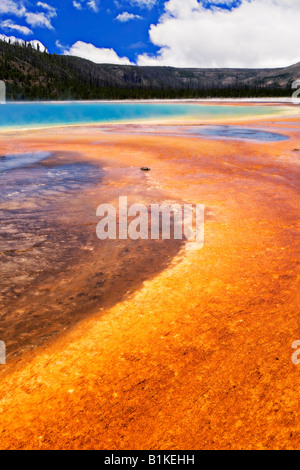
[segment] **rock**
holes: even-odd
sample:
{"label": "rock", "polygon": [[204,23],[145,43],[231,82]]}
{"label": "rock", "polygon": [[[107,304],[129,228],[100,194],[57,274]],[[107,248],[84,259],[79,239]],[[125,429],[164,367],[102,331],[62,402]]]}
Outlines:
{"label": "rock", "polygon": [[142,166],[141,171],[145,171],[146,172],[151,171],[151,169],[147,167],[143,167]]}

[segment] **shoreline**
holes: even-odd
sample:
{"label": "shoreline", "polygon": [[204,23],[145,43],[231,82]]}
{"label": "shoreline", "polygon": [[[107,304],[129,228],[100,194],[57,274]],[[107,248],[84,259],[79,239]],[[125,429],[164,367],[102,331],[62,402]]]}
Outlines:
{"label": "shoreline", "polygon": [[206,98],[202,98],[194,99],[196,98],[186,99],[143,99],[105,100],[67,100],[59,101],[61,100],[53,101],[7,101],[6,104],[59,104],[82,103],[88,104],[95,103],[118,103],[116,104],[125,103],[193,103],[208,103],[215,102],[219,104],[223,102],[228,103],[271,103],[293,104],[293,98],[283,97],[285,98]]}
{"label": "shoreline", "polygon": [[[92,123],[57,124],[34,127],[5,127],[0,127],[0,136],[11,133],[19,132],[44,131],[42,130],[81,128],[95,128],[113,126],[150,125],[164,126],[168,122],[170,126],[175,125],[180,125],[184,126],[191,125],[207,125],[217,123],[229,124],[239,122],[249,122],[272,119],[276,117],[283,117],[293,119],[299,118],[300,112],[300,108],[295,108],[299,110],[295,114],[290,112],[288,108],[281,112],[261,115],[225,117],[218,117],[202,118],[199,116],[183,117],[179,116],[160,118],[140,118],[142,119],[133,118],[128,120],[108,121],[103,121]],[[54,105],[59,103],[57,102],[53,102]],[[271,102],[269,105],[272,106]]]}

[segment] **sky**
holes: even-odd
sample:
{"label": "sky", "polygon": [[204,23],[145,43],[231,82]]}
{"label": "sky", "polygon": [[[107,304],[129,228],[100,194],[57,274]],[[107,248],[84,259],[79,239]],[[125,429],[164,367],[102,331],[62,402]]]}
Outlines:
{"label": "sky", "polygon": [[39,41],[52,53],[78,56],[100,63],[173,66],[180,67],[281,67],[300,62],[300,0],[49,0],[42,1],[22,0],[0,0],[0,37],[11,37],[31,41]]}

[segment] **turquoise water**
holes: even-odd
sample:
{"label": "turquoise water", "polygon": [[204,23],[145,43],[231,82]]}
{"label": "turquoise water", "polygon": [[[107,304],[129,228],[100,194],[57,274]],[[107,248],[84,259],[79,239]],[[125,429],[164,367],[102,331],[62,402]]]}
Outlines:
{"label": "turquoise water", "polygon": [[71,103],[8,103],[0,106],[0,129],[7,128],[17,129],[18,128],[32,128],[65,125],[106,123],[135,121],[149,119],[188,118],[198,118],[200,122],[203,120],[216,118],[220,119],[233,118],[238,118],[250,116],[262,116],[270,114],[280,114],[284,109],[277,106],[251,106],[245,105],[241,106],[223,105],[203,105],[192,103],[185,103],[181,104],[175,103],[120,103],[112,102],[108,103],[100,102],[73,102]]}

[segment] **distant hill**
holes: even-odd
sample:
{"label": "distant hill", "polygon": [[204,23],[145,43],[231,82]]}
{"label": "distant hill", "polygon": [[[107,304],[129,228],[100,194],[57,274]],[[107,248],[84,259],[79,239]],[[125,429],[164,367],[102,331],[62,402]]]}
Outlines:
{"label": "distant hill", "polygon": [[102,64],[96,64],[90,61],[75,57],[50,54],[36,50],[29,44],[10,44],[0,40],[0,80],[4,80],[7,85],[8,100],[23,100],[112,99],[165,98],[250,97],[291,96],[292,92],[291,87],[292,82],[300,78],[300,63],[286,68],[270,69],[192,69],[165,67],[144,67]]}

